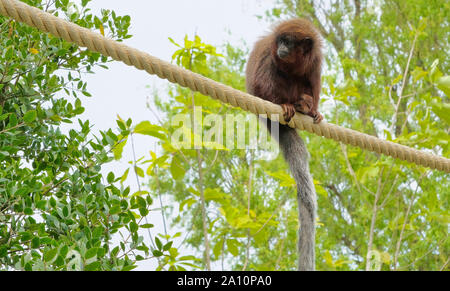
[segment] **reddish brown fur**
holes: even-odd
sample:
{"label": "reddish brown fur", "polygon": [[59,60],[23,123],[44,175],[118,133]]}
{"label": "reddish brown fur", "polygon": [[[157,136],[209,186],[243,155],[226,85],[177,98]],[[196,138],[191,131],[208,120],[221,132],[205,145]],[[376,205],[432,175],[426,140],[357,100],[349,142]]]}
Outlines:
{"label": "reddish brown fur", "polygon": [[[321,51],[322,43],[320,35],[316,29],[309,21],[302,19],[292,19],[281,23],[273,29],[272,33],[260,39],[255,45],[253,50],[250,55],[246,70],[247,86],[247,90],[249,93],[275,103],[284,105],[283,108],[295,106],[296,110],[314,117],[316,123],[321,121],[322,117],[318,111],[318,106],[320,97],[321,83],[321,71],[322,55]],[[277,45],[276,38],[283,34],[294,36],[296,40],[301,40],[307,37],[311,39],[313,43],[312,49],[304,55],[300,49],[294,50],[284,59],[280,59],[277,54]],[[310,108],[309,112],[304,112],[305,108]],[[303,94],[311,95],[307,97],[303,97]],[[287,115],[288,120],[292,117]],[[298,110],[302,107],[302,111]]]}

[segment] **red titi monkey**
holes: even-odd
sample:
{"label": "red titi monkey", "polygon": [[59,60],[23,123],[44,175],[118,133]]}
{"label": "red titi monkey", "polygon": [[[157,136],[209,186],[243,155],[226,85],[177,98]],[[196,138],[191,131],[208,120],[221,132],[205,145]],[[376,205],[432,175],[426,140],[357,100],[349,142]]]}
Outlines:
{"label": "red titi monkey", "polygon": [[[246,72],[246,86],[249,93],[282,106],[284,114],[284,119],[288,122],[294,116],[296,111],[306,114],[314,118],[314,123],[318,123],[323,119],[322,115],[318,112],[319,96],[321,88],[321,67],[322,59],[320,35],[316,29],[309,21],[302,19],[293,19],[281,23],[275,27],[272,33],[262,38],[256,43],[248,61]],[[297,194],[298,198],[300,227],[299,232],[299,259],[298,264],[299,270],[314,270],[315,255],[314,251],[316,204],[316,195],[312,178],[310,174],[308,162],[308,152],[303,141],[294,128],[280,124],[278,140],[280,147],[289,166],[297,185]]]}
{"label": "red titi monkey", "polygon": [[283,22],[276,27],[271,34],[259,40],[255,45],[249,57],[246,73],[247,83],[247,89],[249,93],[282,106],[284,111],[284,116],[287,122],[293,117],[297,110],[314,118],[314,123],[319,123],[323,118],[318,109],[321,86],[321,67],[322,59],[320,35],[311,23],[303,19],[294,19]]}

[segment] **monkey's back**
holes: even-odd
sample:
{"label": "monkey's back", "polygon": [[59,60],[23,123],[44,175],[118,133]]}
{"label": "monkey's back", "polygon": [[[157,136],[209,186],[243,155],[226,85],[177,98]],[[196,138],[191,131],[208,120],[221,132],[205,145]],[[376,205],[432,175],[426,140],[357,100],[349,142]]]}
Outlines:
{"label": "monkey's back", "polygon": [[250,54],[247,65],[246,70],[246,88],[248,93],[259,97],[267,100],[270,96],[260,96],[262,92],[267,92],[271,90],[264,90],[260,86],[266,87],[271,84],[262,84],[261,80],[272,80],[271,75],[272,66],[271,45],[273,41],[273,37],[269,35],[258,40],[255,44]]}

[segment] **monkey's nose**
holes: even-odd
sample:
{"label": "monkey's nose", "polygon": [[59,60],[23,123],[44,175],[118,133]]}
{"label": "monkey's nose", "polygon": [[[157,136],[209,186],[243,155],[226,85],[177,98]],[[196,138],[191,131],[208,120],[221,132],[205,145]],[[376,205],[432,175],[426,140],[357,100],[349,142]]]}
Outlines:
{"label": "monkey's nose", "polygon": [[280,57],[282,59],[288,56],[289,55],[289,51],[286,47],[282,46],[280,46],[279,48],[278,46],[277,53],[278,57]]}

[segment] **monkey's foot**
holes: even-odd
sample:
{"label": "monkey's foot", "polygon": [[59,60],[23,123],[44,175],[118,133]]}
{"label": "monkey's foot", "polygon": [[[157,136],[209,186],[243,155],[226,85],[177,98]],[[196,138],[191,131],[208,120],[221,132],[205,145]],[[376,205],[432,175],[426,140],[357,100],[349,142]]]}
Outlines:
{"label": "monkey's foot", "polygon": [[311,110],[313,106],[313,100],[312,96],[305,94],[303,94],[301,99],[298,100],[294,105],[295,108],[297,112],[299,112],[303,114],[308,114]]}
{"label": "monkey's foot", "polygon": [[283,110],[283,116],[286,122],[288,123],[292,118],[295,114],[296,111],[294,105],[292,104],[280,104]]}

